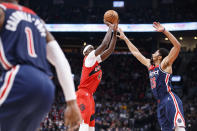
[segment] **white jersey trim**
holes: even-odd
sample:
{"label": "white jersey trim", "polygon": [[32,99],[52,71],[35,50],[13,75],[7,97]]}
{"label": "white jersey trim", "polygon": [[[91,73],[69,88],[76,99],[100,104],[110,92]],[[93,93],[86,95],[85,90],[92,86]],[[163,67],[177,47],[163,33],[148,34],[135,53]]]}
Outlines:
{"label": "white jersey trim", "polygon": [[4,6],[5,5],[0,4],[0,8],[2,8],[4,10],[8,9]]}
{"label": "white jersey trim", "polygon": [[90,52],[85,61],[85,67],[90,67],[94,66],[94,65],[96,62],[101,63],[102,62],[101,57],[100,55],[96,56],[95,55],[95,50],[91,51],[93,52]]}
{"label": "white jersey trim", "polygon": [[[168,74],[167,76],[166,74],[165,84],[166,82],[167,89],[173,101],[176,111],[175,115],[174,116],[174,128],[178,126],[181,127],[185,127],[185,121],[180,111],[179,106],[176,99],[174,95],[171,91],[171,89],[168,85],[169,80],[170,76],[170,74]],[[180,120],[182,121],[179,121]]]}
{"label": "white jersey trim", "polygon": [[4,69],[8,70],[9,69],[12,67],[14,66],[7,60],[7,59],[4,52],[3,43],[1,37],[0,38],[0,61]]}
{"label": "white jersey trim", "polygon": [[170,74],[171,76],[171,74],[167,72],[162,70],[160,64],[159,66],[159,70],[166,74]]}
{"label": "white jersey trim", "polygon": [[9,71],[6,73],[4,82],[1,88],[0,89],[0,106],[4,103],[10,92],[13,86],[14,80],[15,80],[15,76],[16,76],[19,70],[20,66],[18,64],[17,66],[13,68]]}

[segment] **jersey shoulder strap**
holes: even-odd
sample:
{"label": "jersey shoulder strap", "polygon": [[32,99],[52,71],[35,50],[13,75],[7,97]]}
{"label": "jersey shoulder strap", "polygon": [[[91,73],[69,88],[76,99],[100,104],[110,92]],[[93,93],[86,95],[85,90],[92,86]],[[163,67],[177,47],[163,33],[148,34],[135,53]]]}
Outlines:
{"label": "jersey shoulder strap", "polygon": [[17,5],[10,3],[1,3],[0,6],[3,10],[11,9],[18,10],[28,13],[34,15],[36,15],[36,13],[32,10],[28,8],[23,6]]}
{"label": "jersey shoulder strap", "polygon": [[159,67],[159,65],[156,66],[152,65],[151,65],[148,70],[150,70],[148,71],[154,70],[154,69]]}

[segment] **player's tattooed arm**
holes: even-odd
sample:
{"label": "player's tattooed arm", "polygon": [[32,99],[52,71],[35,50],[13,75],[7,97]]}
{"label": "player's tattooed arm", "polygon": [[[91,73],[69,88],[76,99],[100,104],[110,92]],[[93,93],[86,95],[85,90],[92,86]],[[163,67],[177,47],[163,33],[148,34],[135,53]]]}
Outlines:
{"label": "player's tattooed arm", "polygon": [[112,39],[109,46],[101,55],[101,60],[103,61],[107,59],[113,52],[114,51],[117,39],[117,26],[119,25],[115,25],[113,34]]}
{"label": "player's tattooed arm", "polygon": [[108,27],[109,25],[109,28],[100,46],[96,48],[98,49],[95,50],[95,56],[97,56],[101,54],[108,46],[110,42],[113,28],[113,25],[109,23],[104,21],[104,22]]}
{"label": "player's tattooed arm", "polygon": [[126,36],[122,30],[120,27],[118,30],[120,34],[120,35],[117,36],[121,39],[124,40],[128,47],[131,53],[144,65],[148,68],[150,67],[151,63],[150,64],[150,59],[148,59],[141,54],[141,53],[134,45]]}
{"label": "player's tattooed arm", "polygon": [[165,57],[161,64],[162,67],[167,67],[168,65],[172,65],[173,63],[176,59],[180,51],[181,47],[181,45],[177,39],[168,31],[158,22],[154,22],[153,25],[154,28],[159,32],[163,32],[173,45],[173,47],[167,57]]}
{"label": "player's tattooed arm", "polygon": [[4,23],[5,15],[5,14],[2,8],[0,8],[0,29],[1,29]]}

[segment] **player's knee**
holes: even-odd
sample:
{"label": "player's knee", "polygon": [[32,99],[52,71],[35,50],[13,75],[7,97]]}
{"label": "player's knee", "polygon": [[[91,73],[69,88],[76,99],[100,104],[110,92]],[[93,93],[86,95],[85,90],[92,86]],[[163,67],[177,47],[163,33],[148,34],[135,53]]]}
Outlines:
{"label": "player's knee", "polygon": [[177,127],[176,126],[175,131],[185,131],[185,128],[183,127]]}
{"label": "player's knee", "polygon": [[79,131],[89,131],[89,125],[85,123],[84,123],[80,124],[80,126]]}

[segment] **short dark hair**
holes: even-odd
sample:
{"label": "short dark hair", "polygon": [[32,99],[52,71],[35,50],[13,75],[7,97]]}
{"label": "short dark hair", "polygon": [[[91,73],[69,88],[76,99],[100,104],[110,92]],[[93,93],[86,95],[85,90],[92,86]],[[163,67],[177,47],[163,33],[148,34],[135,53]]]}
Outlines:
{"label": "short dark hair", "polygon": [[169,51],[167,49],[163,48],[159,48],[159,50],[158,48],[160,56],[162,56],[162,61],[167,55],[168,57]]}

